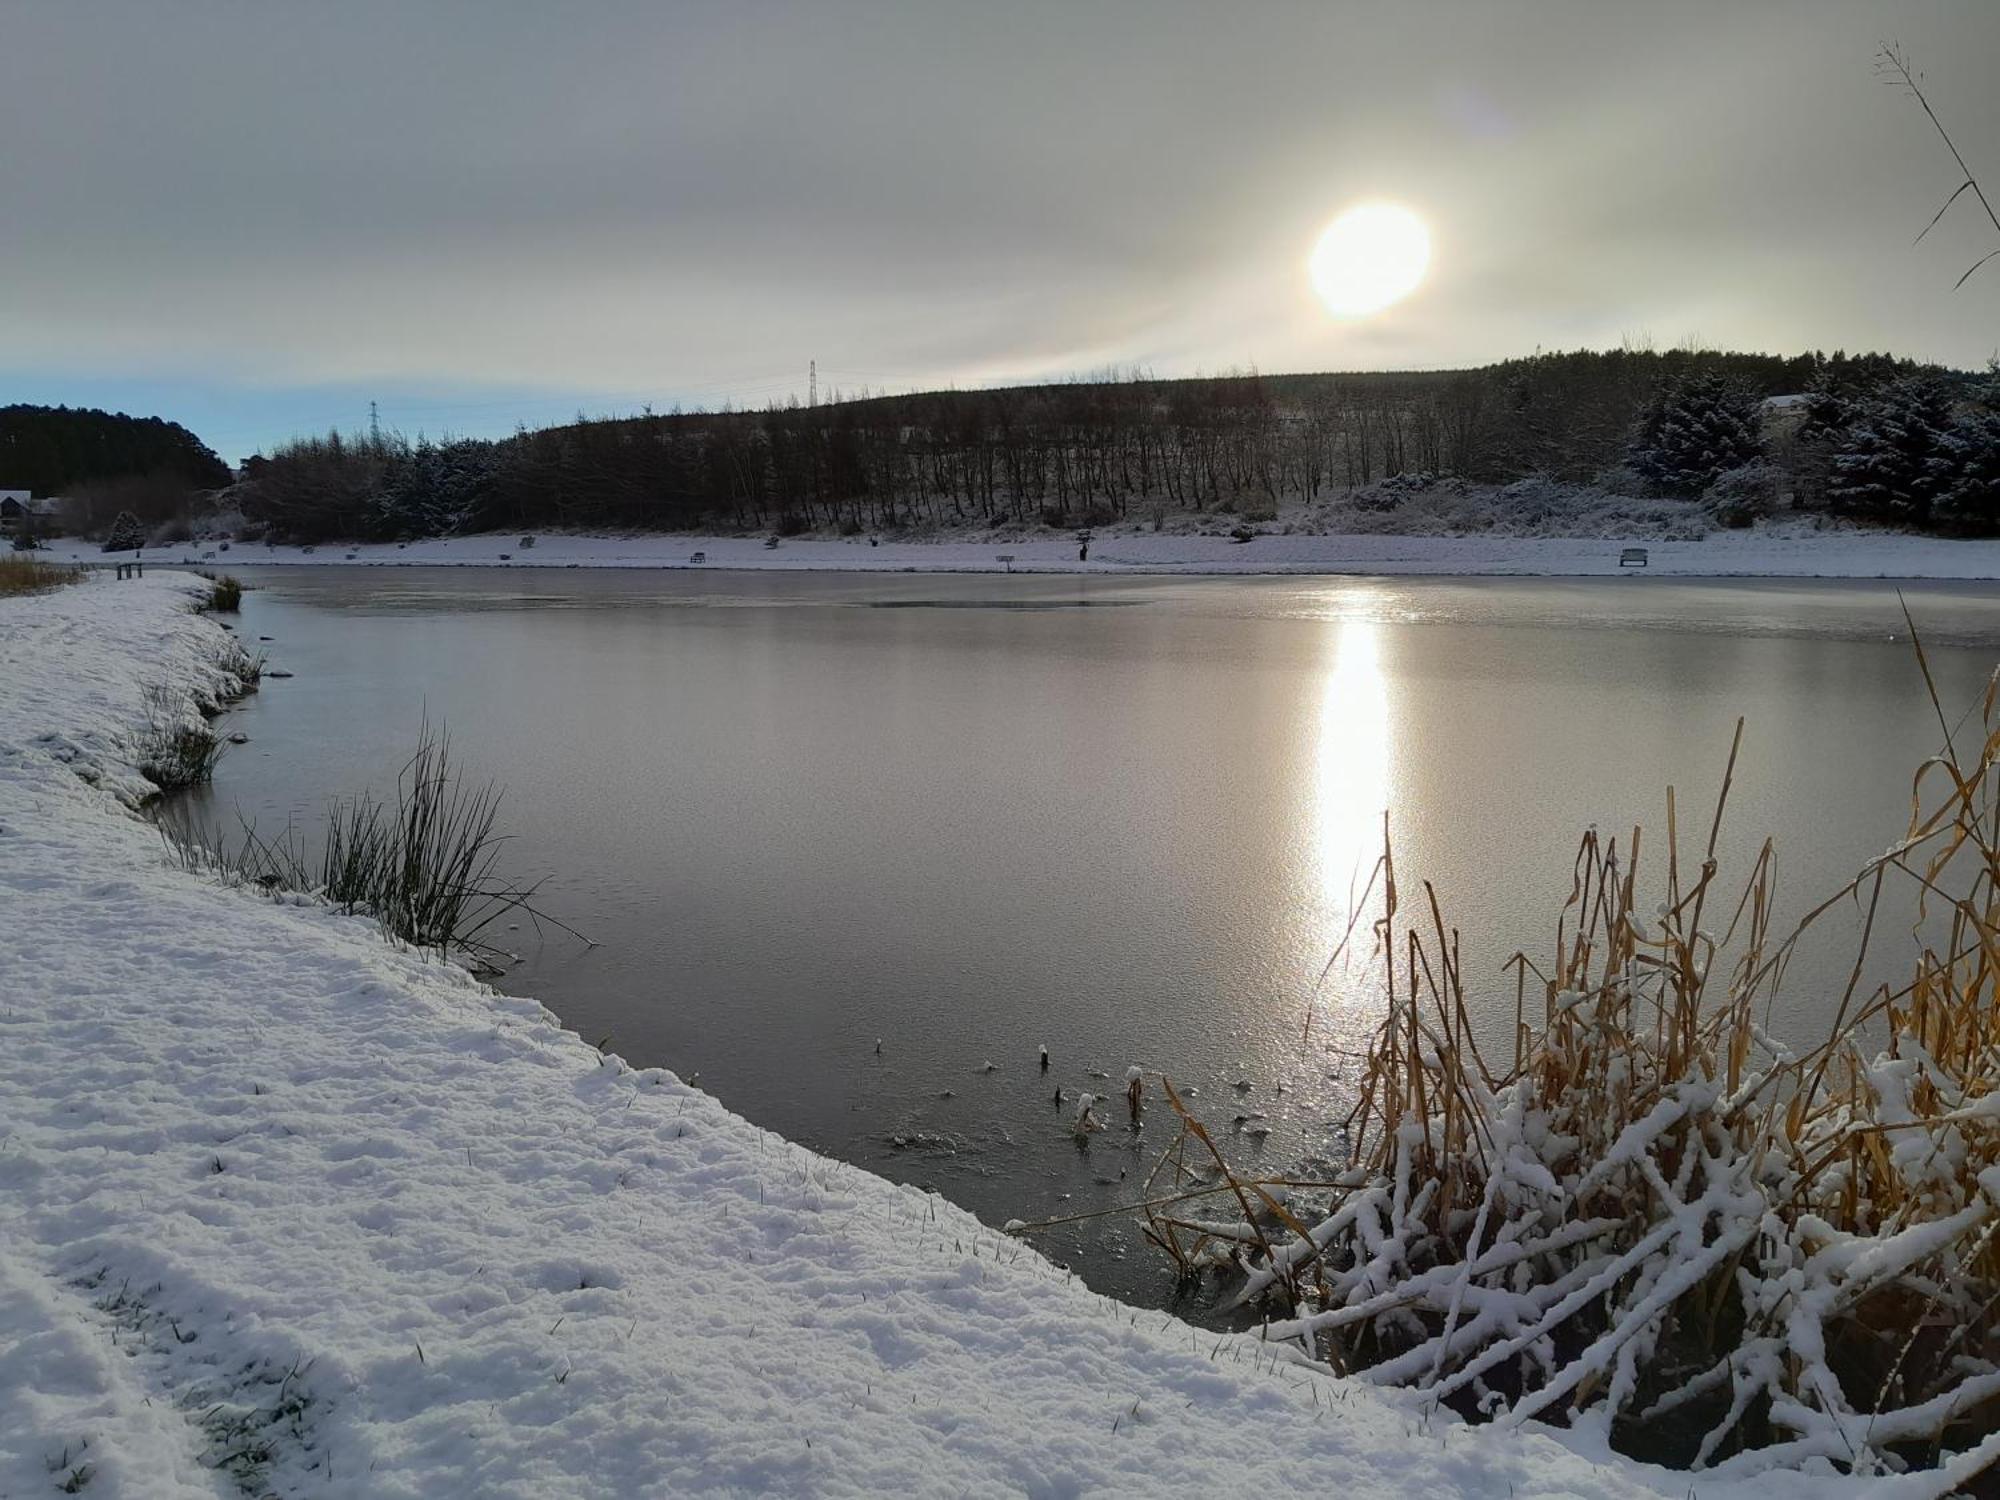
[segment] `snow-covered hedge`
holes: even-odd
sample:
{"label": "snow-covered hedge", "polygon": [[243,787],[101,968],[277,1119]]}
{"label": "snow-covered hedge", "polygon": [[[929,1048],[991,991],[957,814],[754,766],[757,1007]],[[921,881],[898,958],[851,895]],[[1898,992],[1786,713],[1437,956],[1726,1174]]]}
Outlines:
{"label": "snow-covered hedge", "polygon": [[1321,534],[1444,536],[1486,535],[1551,538],[1698,540],[1715,529],[1712,517],[1700,507],[1681,500],[1635,497],[1537,475],[1502,486],[1477,485],[1452,477],[1405,475],[1323,499],[1301,511],[1290,529]]}

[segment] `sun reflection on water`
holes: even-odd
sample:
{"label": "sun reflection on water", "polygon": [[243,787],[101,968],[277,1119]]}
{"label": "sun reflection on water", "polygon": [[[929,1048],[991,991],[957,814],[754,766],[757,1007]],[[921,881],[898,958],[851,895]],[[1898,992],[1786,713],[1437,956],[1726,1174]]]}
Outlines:
{"label": "sun reflection on water", "polygon": [[[1329,958],[1354,918],[1382,845],[1383,817],[1390,800],[1390,723],[1388,683],[1380,657],[1380,626],[1374,619],[1350,618],[1328,621],[1315,764],[1313,808],[1320,939]],[[1357,924],[1353,960],[1364,966],[1371,946],[1366,926],[1380,910],[1379,882]],[[1328,992],[1335,995],[1345,988],[1329,976]]]}

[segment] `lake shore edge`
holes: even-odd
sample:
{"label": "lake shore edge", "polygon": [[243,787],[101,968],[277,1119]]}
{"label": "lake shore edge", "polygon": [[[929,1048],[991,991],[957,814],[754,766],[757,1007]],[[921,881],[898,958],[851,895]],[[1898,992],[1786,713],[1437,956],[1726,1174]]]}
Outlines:
{"label": "lake shore edge", "polygon": [[[616,1493],[1157,1493],[1168,1487],[1339,1486],[1358,1495],[1684,1495],[1688,1476],[1637,1465],[1548,1430],[1505,1432],[1424,1413],[1420,1399],[1305,1369],[1249,1337],[1221,1336],[1099,1297],[1032,1251],[942,1200],[816,1154],[750,1124],[664,1069],[633,1067],[586,1044],[535,1001],[498,994],[461,969],[385,944],[372,924],[300,898],[269,899],[176,869],[135,809],[149,790],[131,758],[150,686],[166,681],[192,705],[224,696],[236,643],[190,608],[207,585],[163,569],[135,582],[102,577],[0,606],[0,964],[16,981],[0,1004],[0,1115],[9,1121],[0,1195],[0,1488],[17,1494],[82,1473],[93,1494],[179,1497],[226,1494],[224,1460],[255,1446],[254,1479],[275,1493],[565,1495]],[[1764,1497],[1885,1491],[1827,1475],[1779,1474],[1702,1493]]]}
{"label": "lake shore edge", "polygon": [[[1640,536],[1625,538],[1260,534],[1244,543],[1225,536],[1106,532],[1093,537],[1086,557],[1078,540],[1059,535],[901,540],[807,536],[780,540],[775,547],[760,536],[536,534],[527,546],[519,535],[485,534],[397,543],[328,543],[311,548],[248,542],[167,544],[147,550],[162,564],[220,567],[307,564],[337,566],[488,566],[554,568],[1072,574],[1099,577],[1286,575],[1871,579],[1951,581],[2000,581],[2000,539],[1953,539],[1854,528],[1817,532],[1786,524],[1679,541]],[[79,538],[50,542],[50,559],[88,563],[120,559]],[[1643,551],[1643,567],[1626,554]]]}

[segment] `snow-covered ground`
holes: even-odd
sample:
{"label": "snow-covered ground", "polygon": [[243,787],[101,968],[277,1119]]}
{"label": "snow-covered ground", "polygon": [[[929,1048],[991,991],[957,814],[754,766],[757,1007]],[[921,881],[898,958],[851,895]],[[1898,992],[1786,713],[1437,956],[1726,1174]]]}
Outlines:
{"label": "snow-covered ground", "polygon": [[[123,584],[106,575],[36,598],[0,600],[0,1497],[392,1496],[1325,1494],[1686,1497],[1691,1478],[1575,1451],[1561,1433],[1469,1428],[1419,1402],[1273,1359],[1269,1348],[1111,1302],[950,1204],[816,1155],[751,1125],[670,1074],[599,1053],[531,1001],[500,996],[456,968],[391,949],[365,921],[223,887],[175,868],[128,802],[143,789],[130,762],[149,684],[166,680],[191,699],[226,691],[229,638],[186,610],[192,579],[161,573]],[[1942,1493],[1941,1474],[1863,1484],[1792,1473],[1734,1486],[1693,1479],[1703,1498]]]}
{"label": "snow-covered ground", "polygon": [[[1697,540],[1664,541],[1654,537],[1591,539],[1506,536],[1312,535],[1261,534],[1242,544],[1224,536],[1127,533],[1098,536],[1083,561],[1075,539],[1047,532],[1024,539],[885,541],[815,537],[788,539],[771,549],[762,538],[659,535],[608,537],[544,533],[525,549],[516,535],[483,535],[394,544],[327,544],[311,549],[238,542],[221,552],[214,543],[171,544],[143,554],[154,562],[220,566],[262,564],[443,565],[827,570],[1084,572],[1106,574],[1613,575],[1637,571],[1621,567],[1620,554],[1631,545],[1647,549],[1649,576],[2000,579],[2000,540],[1960,540],[1844,528],[1821,531],[1789,522],[1740,531],[1718,531]],[[47,553],[54,560],[105,561],[95,544],[64,538]]]}

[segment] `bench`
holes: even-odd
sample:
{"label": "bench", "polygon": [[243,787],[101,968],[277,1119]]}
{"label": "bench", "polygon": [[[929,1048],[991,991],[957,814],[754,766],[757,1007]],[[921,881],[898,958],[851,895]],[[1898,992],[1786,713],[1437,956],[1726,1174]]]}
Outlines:
{"label": "bench", "polygon": [[706,555],[705,551],[696,551],[690,556],[689,561],[691,565],[700,565],[706,563]]}
{"label": "bench", "polygon": [[1649,564],[1647,548],[1637,547],[1622,549],[1619,559],[1620,568],[1631,567],[1646,568]]}

